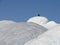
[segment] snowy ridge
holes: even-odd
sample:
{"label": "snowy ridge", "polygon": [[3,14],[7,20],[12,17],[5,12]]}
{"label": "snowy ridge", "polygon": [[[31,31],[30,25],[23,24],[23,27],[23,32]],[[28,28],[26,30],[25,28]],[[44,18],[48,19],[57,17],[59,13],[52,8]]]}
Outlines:
{"label": "snowy ridge", "polygon": [[35,24],[35,23],[21,22],[17,22],[6,20],[2,20],[4,21],[0,21],[0,45],[23,45],[27,42],[35,38],[46,31],[47,31],[47,29],[40,25]]}
{"label": "snowy ridge", "polygon": [[34,17],[33,17],[28,20],[27,21],[27,22],[31,22],[41,25],[46,28],[49,29],[57,25],[57,23],[53,21],[49,21],[46,17],[40,16],[36,16]]}
{"label": "snowy ridge", "polygon": [[32,40],[26,43],[25,45],[60,45],[60,25],[57,25],[56,27],[46,32],[39,36],[38,37],[38,38]]}
{"label": "snowy ridge", "polygon": [[[60,35],[59,37],[60,33],[60,24],[57,23],[53,21],[49,21],[46,17],[40,16],[35,16],[37,17],[33,17],[28,20],[26,21],[28,22],[16,22],[9,20],[4,20],[0,21],[0,45],[25,45],[23,44],[28,45],[51,45],[49,44],[54,45],[59,45],[60,43],[59,38],[60,40]],[[57,29],[58,29],[58,30],[57,31]]]}
{"label": "snowy ridge", "polygon": [[[47,23],[43,24],[42,25],[44,27],[48,29],[49,30],[44,33],[40,35],[36,38],[32,40],[27,42],[25,45],[60,45],[60,24],[57,23],[53,21],[48,21]],[[42,24],[38,24],[40,25]],[[31,21],[30,20],[30,22],[31,22]],[[37,22],[38,22],[38,21],[37,20]],[[33,23],[34,23],[34,22],[33,21]]]}

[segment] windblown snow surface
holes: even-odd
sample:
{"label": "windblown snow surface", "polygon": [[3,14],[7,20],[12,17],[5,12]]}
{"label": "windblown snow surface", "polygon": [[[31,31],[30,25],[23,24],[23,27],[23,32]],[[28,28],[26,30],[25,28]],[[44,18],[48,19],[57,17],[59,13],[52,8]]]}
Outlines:
{"label": "windblown snow surface", "polygon": [[35,38],[44,32],[48,30],[47,29],[40,25],[34,23],[24,22],[17,22],[5,20],[1,21],[0,22],[0,45],[23,45],[30,40],[34,39]]}
{"label": "windblown snow surface", "polygon": [[48,21],[48,19],[44,17],[40,16],[38,16],[30,18],[27,22],[16,22],[8,20],[4,20],[0,21],[0,45],[60,45],[60,24],[55,23],[57,22],[52,21]]}
{"label": "windblown snow surface", "polygon": [[25,44],[26,45],[60,45],[60,25],[59,25],[55,26],[55,27],[51,29],[39,36],[37,38],[30,41]]}

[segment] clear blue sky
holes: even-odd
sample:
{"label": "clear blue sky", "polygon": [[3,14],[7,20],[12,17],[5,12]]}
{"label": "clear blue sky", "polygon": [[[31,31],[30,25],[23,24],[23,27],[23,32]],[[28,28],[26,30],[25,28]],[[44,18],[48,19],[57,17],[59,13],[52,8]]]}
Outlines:
{"label": "clear blue sky", "polygon": [[12,20],[16,21],[23,22],[30,18],[30,17],[35,16],[39,13],[42,15],[40,16],[44,16],[48,18],[49,20],[53,20],[57,22],[60,22],[60,0],[0,0],[0,20]]}

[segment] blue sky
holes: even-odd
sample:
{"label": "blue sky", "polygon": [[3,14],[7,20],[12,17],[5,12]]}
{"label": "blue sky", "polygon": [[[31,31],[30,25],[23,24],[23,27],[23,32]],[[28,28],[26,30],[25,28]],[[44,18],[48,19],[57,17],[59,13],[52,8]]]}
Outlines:
{"label": "blue sky", "polygon": [[45,16],[46,17],[50,20],[53,20],[57,22],[60,22],[60,0],[0,0],[0,20],[12,20],[22,22],[24,22],[28,19],[33,16],[35,16],[39,13],[42,15],[40,16]]}

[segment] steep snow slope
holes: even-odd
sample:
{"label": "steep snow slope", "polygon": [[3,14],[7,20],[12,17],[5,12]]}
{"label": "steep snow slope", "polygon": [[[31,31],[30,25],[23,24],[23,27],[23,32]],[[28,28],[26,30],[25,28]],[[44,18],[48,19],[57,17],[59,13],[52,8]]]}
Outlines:
{"label": "steep snow slope", "polygon": [[43,34],[39,36],[38,37],[38,38],[32,40],[25,44],[26,45],[60,45],[60,25],[55,26],[53,29],[51,29]]}
{"label": "steep snow slope", "polygon": [[48,29],[50,29],[57,25],[57,23],[53,21],[49,21],[46,17],[40,16],[37,16],[30,18],[26,21],[29,22],[35,23],[44,27]]}
{"label": "steep snow slope", "polygon": [[23,45],[28,41],[35,38],[39,35],[46,31],[48,30],[40,25],[34,23],[22,22],[18,23],[11,21],[0,21],[0,45]]}
{"label": "steep snow slope", "polygon": [[[39,35],[40,37],[44,37],[44,35],[45,33],[44,32],[48,31],[58,25],[56,22],[53,21],[48,21],[48,19],[42,16],[36,16],[29,19],[27,22],[14,22],[14,21],[3,20],[3,21],[0,21],[0,45],[23,45],[29,41],[38,37]],[[43,42],[40,41],[40,42],[39,42],[40,44],[45,44]],[[32,44],[35,44],[35,43],[33,43],[34,41],[32,41]],[[41,34],[43,34],[43,36]],[[44,39],[46,39],[44,38]],[[40,38],[39,38],[40,39]],[[42,39],[42,38],[41,38]],[[38,42],[38,41],[37,41]],[[37,43],[36,44],[37,44]]]}

